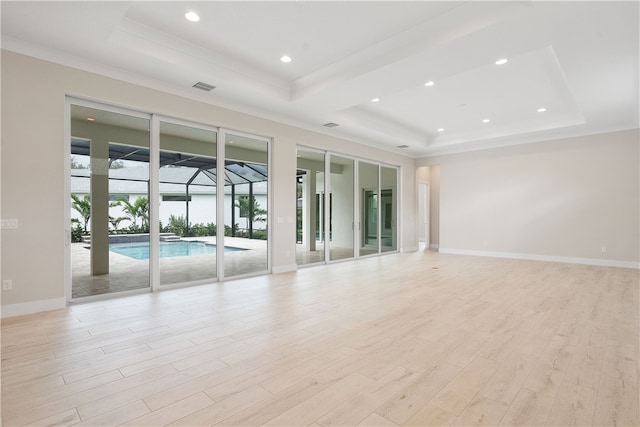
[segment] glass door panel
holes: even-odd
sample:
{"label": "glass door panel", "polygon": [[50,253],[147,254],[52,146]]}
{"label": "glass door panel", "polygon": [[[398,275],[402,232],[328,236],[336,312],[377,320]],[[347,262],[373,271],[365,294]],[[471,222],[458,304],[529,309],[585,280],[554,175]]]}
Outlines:
{"label": "glass door panel", "polygon": [[70,172],[72,233],[71,259],[72,265],[72,298],[76,298],[138,289],[149,288],[149,165],[150,119],[77,105],[71,105],[71,168]]}
{"label": "glass door panel", "polygon": [[334,155],[330,155],[330,178],[329,221],[330,226],[329,230],[330,238],[330,260],[336,260],[354,258],[354,233],[353,229],[354,217],[354,160]]}
{"label": "glass door panel", "polygon": [[387,167],[382,166],[381,171],[380,212],[380,225],[381,251],[385,252],[397,250],[397,223],[396,219],[397,211],[397,168]]}
{"label": "glass door panel", "polygon": [[302,265],[325,261],[324,242],[324,222],[325,202],[324,179],[325,157],[324,153],[298,148],[297,153],[297,171],[296,175],[297,193],[296,260],[297,264]]}
{"label": "glass door panel", "polygon": [[174,123],[160,122],[160,158],[159,185],[160,197],[159,214],[160,228],[159,245],[160,285],[208,280],[215,281],[217,277],[216,258],[216,188],[217,171],[216,167],[217,133],[213,131]]}
{"label": "glass door panel", "polygon": [[268,141],[232,133],[225,133],[224,198],[224,226],[225,230],[224,265],[224,277],[268,271]]}
{"label": "glass door panel", "polygon": [[379,187],[378,165],[360,161],[358,164],[359,172],[360,214],[360,256],[378,253],[379,243],[379,233],[378,228],[379,210],[378,185]]}

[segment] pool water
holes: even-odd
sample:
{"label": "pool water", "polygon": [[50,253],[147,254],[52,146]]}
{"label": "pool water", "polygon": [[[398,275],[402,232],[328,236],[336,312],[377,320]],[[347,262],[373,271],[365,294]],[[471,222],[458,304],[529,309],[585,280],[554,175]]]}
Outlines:
{"label": "pool water", "polygon": [[[159,248],[160,258],[213,254],[216,254],[216,245],[199,241],[181,242],[161,242]],[[144,260],[149,259],[149,243],[123,243],[121,244],[113,244],[109,245],[110,251],[139,260]],[[233,252],[246,250],[241,248],[225,246],[225,252]]]}

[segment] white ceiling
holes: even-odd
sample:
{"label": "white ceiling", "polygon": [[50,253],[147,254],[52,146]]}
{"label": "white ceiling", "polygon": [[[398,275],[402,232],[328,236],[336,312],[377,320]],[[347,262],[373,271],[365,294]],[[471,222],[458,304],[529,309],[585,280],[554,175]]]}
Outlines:
{"label": "white ceiling", "polygon": [[[218,2],[208,1],[154,2],[60,2],[2,1],[2,48],[19,52],[320,132],[416,157],[639,127],[639,1],[578,2],[525,1],[521,2],[350,1]],[[217,87],[209,93],[191,87],[199,80]],[[191,9],[202,17],[198,23],[188,22],[183,15]],[[285,53],[294,59],[286,65],[278,59]],[[341,125],[331,129],[321,126],[329,121]],[[505,65],[494,64],[500,57],[509,59]],[[436,83],[429,88],[423,84],[430,80]]]}

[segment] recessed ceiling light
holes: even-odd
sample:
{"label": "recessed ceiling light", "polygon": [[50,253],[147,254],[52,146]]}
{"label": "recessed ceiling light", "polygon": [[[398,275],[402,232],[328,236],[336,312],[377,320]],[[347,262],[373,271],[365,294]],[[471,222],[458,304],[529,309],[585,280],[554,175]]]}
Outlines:
{"label": "recessed ceiling light", "polygon": [[487,119],[483,119],[482,122],[483,123],[489,123],[490,121],[490,119],[486,118]]}
{"label": "recessed ceiling light", "polygon": [[193,22],[198,22],[200,19],[199,15],[195,12],[193,11],[189,11],[185,13],[185,18],[190,21]]}
{"label": "recessed ceiling light", "polygon": [[539,112],[543,112],[547,111],[547,109],[543,107],[540,108],[536,111]]}
{"label": "recessed ceiling light", "polygon": [[375,98],[371,99],[371,102],[378,102],[381,100],[378,98]]}
{"label": "recessed ceiling light", "polygon": [[429,81],[423,84],[426,85],[424,86],[430,87],[434,85],[435,84],[434,81]]}
{"label": "recessed ceiling light", "polygon": [[440,128],[436,130],[438,131],[436,132],[440,133],[444,131],[446,129],[442,128]]}
{"label": "recessed ceiling light", "polygon": [[292,58],[287,55],[283,55],[280,59],[282,63],[290,63],[292,60]]}
{"label": "recessed ceiling light", "polygon": [[497,65],[502,65],[508,62],[509,61],[505,58],[503,58],[498,60],[494,63]]}

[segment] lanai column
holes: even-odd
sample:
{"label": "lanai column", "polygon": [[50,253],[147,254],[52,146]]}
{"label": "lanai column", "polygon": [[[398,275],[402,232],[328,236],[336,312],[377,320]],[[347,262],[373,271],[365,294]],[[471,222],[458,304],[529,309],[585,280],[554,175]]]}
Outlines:
{"label": "lanai column", "polygon": [[97,140],[93,139],[90,146],[91,170],[91,178],[90,182],[91,188],[91,272],[92,275],[98,275],[109,274],[109,142],[105,140]]}

